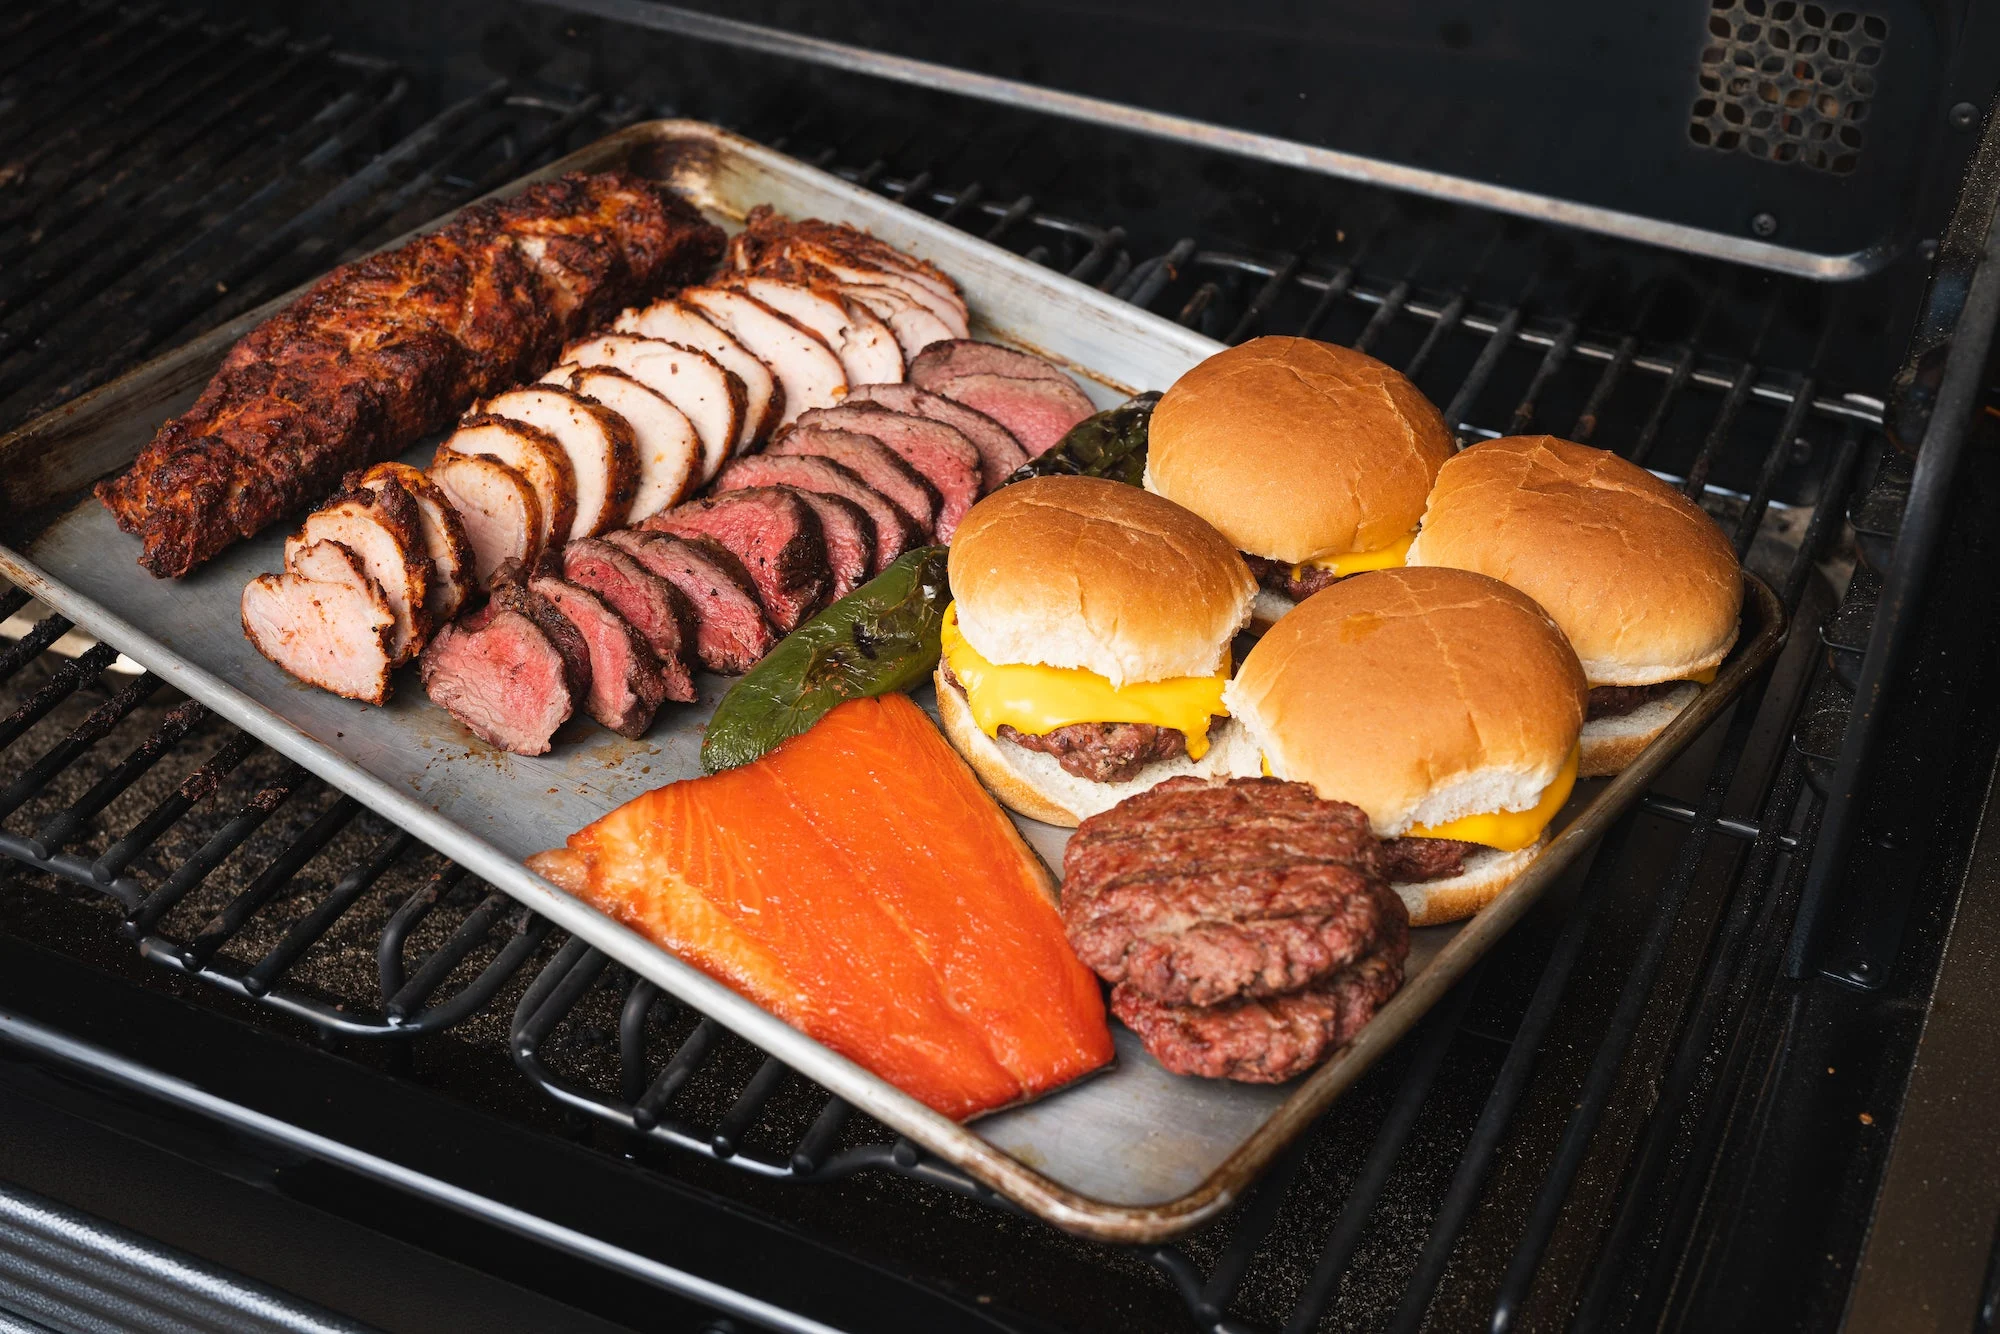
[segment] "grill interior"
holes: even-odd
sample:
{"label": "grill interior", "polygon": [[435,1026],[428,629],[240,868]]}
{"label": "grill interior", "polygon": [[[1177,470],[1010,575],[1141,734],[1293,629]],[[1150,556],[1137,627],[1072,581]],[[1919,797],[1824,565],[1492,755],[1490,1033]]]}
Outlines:
{"label": "grill interior", "polygon": [[[9,591],[0,605],[17,637],[0,651],[0,850],[13,860],[1,929],[121,970],[135,947],[146,974],[326,1040],[351,1058],[517,1114],[725,1192],[740,1173],[790,1183],[764,1209],[821,1192],[816,1218],[841,1233],[839,1209],[897,1210],[1056,1261],[1052,1273],[991,1279],[1003,1302],[1057,1328],[1148,1329],[1176,1305],[1213,1331],[1580,1323],[1620,1325],[1674,1297],[1677,1261],[1710,1196],[1697,1151],[1732,1133],[1726,1097],[1761,1050],[1756,998],[1775,984],[1775,952],[1814,833],[1811,729],[1790,739],[1821,664],[1819,627],[1848,576],[1842,526],[1857,480],[1880,471],[1880,382],[1848,382],[1819,355],[1848,314],[1795,287],[1689,260],[1601,254],[1522,223],[1437,216],[1390,196],[1363,196],[1296,250],[1162,231],[1151,207],[1125,225],[1015,187],[1021,172],[967,178],[908,131],[885,137],[866,123],[838,142],[781,99],[731,126],[1140,306],[1227,341],[1282,331],[1346,342],[1399,366],[1439,403],[1463,440],[1542,430],[1614,449],[1670,478],[1709,509],[1794,614],[1793,649],[1611,834],[1598,853],[1227,1217],[1178,1243],[1138,1253],[1078,1242],[1010,1216],[981,1188],[485,886],[149,675],[112,672],[115,648],[51,651],[71,626]],[[54,4],[8,19],[0,59],[0,425],[13,425],[436,214],[643,114],[702,114],[692,97],[665,107],[501,82],[424,116],[401,69],[282,35]],[[523,1114],[497,1051],[549,1099]]]}

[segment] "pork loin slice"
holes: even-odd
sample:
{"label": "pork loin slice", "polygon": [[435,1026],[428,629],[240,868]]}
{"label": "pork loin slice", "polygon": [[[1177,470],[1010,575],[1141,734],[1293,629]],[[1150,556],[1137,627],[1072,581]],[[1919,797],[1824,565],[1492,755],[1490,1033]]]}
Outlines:
{"label": "pork loin slice", "polygon": [[785,253],[794,260],[823,270],[839,283],[890,287],[902,292],[935,315],[955,338],[965,338],[969,331],[967,313],[960,301],[937,290],[924,279],[905,269],[878,264],[817,243],[795,241],[788,244]]}
{"label": "pork loin slice", "polygon": [[614,325],[615,331],[657,338],[708,353],[743,382],[746,393],[746,411],[732,452],[742,454],[775,431],[783,408],[783,393],[770,368],[692,306],[670,298],[622,313]]}
{"label": "pork loin slice", "polygon": [[362,559],[338,541],[311,542],[299,555],[304,572],[259,575],[245,586],[239,609],[245,636],[262,655],[299,680],[350,699],[381,705],[390,696],[391,642],[395,621],[382,590],[366,572]]}
{"label": "pork loin slice", "polygon": [[918,541],[927,541],[933,536],[940,501],[936,489],[901,457],[871,436],[835,428],[803,425],[790,430],[769,446],[764,457],[810,456],[827,458],[852,472],[867,485],[902,511],[916,528]]}
{"label": "pork loin slice", "polygon": [[748,396],[743,381],[707,352],[662,340],[625,333],[600,334],[570,345],[563,358],[585,366],[606,366],[622,370],[678,407],[693,425],[702,446],[701,483],[712,477],[733,450],[742,431]]}
{"label": "pork loin slice", "polygon": [[867,513],[854,503],[839,497],[804,489],[787,487],[813,510],[820,522],[832,582],[827,597],[828,604],[843,597],[868,579],[873,563],[876,543],[874,525]]}
{"label": "pork loin slice", "polygon": [[501,583],[494,588],[491,600],[478,613],[447,626],[425,650],[419,669],[428,696],[462,725],[488,743],[514,753],[533,756],[549,752],[553,735],[589,695],[591,681],[588,652],[575,628],[544,599],[515,583]]}
{"label": "pork loin slice", "polygon": [[537,533],[537,551],[558,547],[574,525],[577,511],[576,473],[562,442],[544,429],[520,421],[491,415],[468,415],[442,446],[462,455],[489,455],[517,471],[533,489],[539,505],[540,526]]}
{"label": "pork loin slice", "polygon": [[350,479],[350,484],[378,491],[393,483],[402,487],[415,501],[419,509],[423,541],[430,560],[426,604],[434,625],[442,625],[455,616],[472,592],[475,559],[468,535],[457,509],[422,471],[401,462],[385,461]]}
{"label": "pork loin slice", "polygon": [[816,412],[801,420],[801,425],[816,425],[868,435],[890,449],[930,482],[942,499],[934,529],[937,541],[948,543],[957,524],[981,495],[981,456],[965,435],[938,421],[893,411],[874,404],[858,404]]}
{"label": "pork loin slice", "polygon": [[569,545],[562,554],[562,578],[597,595],[631,627],[651,651],[660,669],[666,699],[692,703],[698,695],[692,678],[696,617],[691,602],[676,586],[649,570],[622,549],[602,539],[582,539]]}
{"label": "pork loin slice", "polygon": [[639,458],[634,429],[616,410],[569,387],[537,384],[512,389],[478,404],[477,411],[533,426],[553,436],[569,458],[575,482],[576,512],[570,530],[554,539],[557,544],[626,526],[638,484]]}
{"label": "pork loin slice", "polygon": [[1058,443],[1068,431],[1097,410],[1071,380],[1028,379],[986,374],[972,374],[945,380],[934,386],[934,391],[998,420],[1013,434],[1030,457],[1037,457]]}
{"label": "pork loin slice", "polygon": [[789,424],[806,410],[833,405],[844,397],[849,381],[836,355],[818,335],[744,293],[720,287],[685,288],[679,296],[725,330],[771,369],[783,391],[784,403],[778,418],[779,428]]}
{"label": "pork loin slice", "polygon": [[826,604],[832,581],[823,529],[816,512],[795,492],[778,488],[751,488],[695,501],[649,518],[643,528],[686,537],[709,536],[739,559],[751,580],[767,619],[780,634],[788,633]]}
{"label": "pork loin slice", "polygon": [[868,517],[873,538],[873,557],[869,567],[870,573],[880,573],[895,558],[922,541],[920,530],[909,516],[847,468],[829,458],[804,454],[780,455],[767,453],[733,461],[715,481],[716,492],[752,487],[782,485],[802,491],[840,498],[858,507]]}
{"label": "pork loin slice", "polygon": [[666,691],[657,660],[631,627],[613,610],[591,592],[545,574],[529,581],[529,590],[547,600],[570,623],[583,641],[590,661],[591,683],[584,703],[593,720],[619,735],[638,738],[649,728]]}
{"label": "pork loin slice", "polygon": [[907,378],[909,383],[937,393],[936,386],[944,381],[966,375],[983,374],[1025,379],[1046,379],[1074,386],[1073,378],[1062,369],[1044,358],[996,343],[961,338],[931,345],[911,361]]}
{"label": "pork loin slice", "polygon": [[463,455],[446,444],[438,447],[427,472],[428,477],[457,512],[473,549],[472,571],[475,588],[486,588],[499,568],[508,563],[524,566],[531,564],[541,552],[542,521],[540,503],[532,487],[518,471],[490,454]]}
{"label": "pork loin slice", "polygon": [[605,540],[678,589],[692,605],[696,620],[694,648],[696,658],[706,670],[728,675],[741,675],[755,665],[776,643],[749,576],[738,559],[719,544],[708,538],[687,539],[638,529],[610,534]]}
{"label": "pork loin slice", "polygon": [[990,492],[1003,484],[1027,459],[1027,453],[1009,431],[997,421],[961,403],[907,384],[878,384],[858,387],[850,395],[849,403],[871,402],[901,413],[925,417],[955,428],[972,443],[980,455],[982,492]]}
{"label": "pork loin slice", "polygon": [[847,298],[860,304],[887,323],[907,362],[935,342],[954,339],[955,331],[933,312],[899,289],[871,284],[841,283],[837,289]]}
{"label": "pork loin slice", "polygon": [[727,283],[816,334],[837,356],[850,389],[858,384],[901,381],[904,373],[903,357],[888,326],[857,303],[846,302],[836,290],[752,275]]}
{"label": "pork loin slice", "polygon": [[433,625],[427,603],[430,561],[423,542],[421,514],[412,496],[393,481],[379,490],[357,489],[340,492],[307,518],[300,530],[285,541],[286,569],[296,571],[294,560],[308,545],[329,540],[343,544],[359,558],[369,577],[381,588],[394,619],[390,648],[391,665],[401,665],[421,651]]}
{"label": "pork loin slice", "polygon": [[553,367],[539,378],[538,383],[568,387],[574,374],[582,368],[575,362],[563,361]]}
{"label": "pork loin slice", "polygon": [[694,487],[703,462],[702,445],[690,419],[666,398],[623,371],[608,367],[575,368],[568,382],[569,387],[615,412],[630,427],[636,448],[637,478],[631,501],[622,519],[607,526],[606,531],[627,526],[681,501]]}

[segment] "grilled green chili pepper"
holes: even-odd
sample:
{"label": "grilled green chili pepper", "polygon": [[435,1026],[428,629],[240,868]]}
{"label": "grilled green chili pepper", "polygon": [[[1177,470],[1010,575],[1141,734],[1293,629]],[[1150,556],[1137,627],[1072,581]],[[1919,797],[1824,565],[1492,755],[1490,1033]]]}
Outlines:
{"label": "grilled green chili pepper", "polygon": [[927,678],[940,658],[940,627],[948,599],[945,547],[924,547],[904,553],[879,574],[797,628],[724,695],[708,727],[701,752],[704,771],[712,773],[745,764],[811,727],[820,717],[845,700],[905,689]]}
{"label": "grilled green chili pepper", "polygon": [[1021,466],[1007,480],[1011,482],[1049,475],[1077,475],[1106,478],[1140,486],[1146,462],[1150,417],[1161,394],[1147,391],[1114,408],[1093,415],[1073,427],[1055,446]]}

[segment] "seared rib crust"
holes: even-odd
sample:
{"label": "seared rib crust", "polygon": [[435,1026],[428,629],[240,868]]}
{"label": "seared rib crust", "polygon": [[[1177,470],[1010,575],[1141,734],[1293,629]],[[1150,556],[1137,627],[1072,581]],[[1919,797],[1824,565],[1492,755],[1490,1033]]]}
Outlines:
{"label": "seared rib crust", "polygon": [[567,177],[538,185],[507,201],[472,206],[438,232],[338,269],[235,345],[193,409],[163,426],[128,473],[100,484],[96,492],[124,530],[144,539],[143,565],[155,575],[176,577],[331,490],[345,472],[391,455],[447,424],[474,399],[540,373],[563,343],[666,285],[700,279],[720,257],[723,235],[676,196],[635,176],[615,172]]}

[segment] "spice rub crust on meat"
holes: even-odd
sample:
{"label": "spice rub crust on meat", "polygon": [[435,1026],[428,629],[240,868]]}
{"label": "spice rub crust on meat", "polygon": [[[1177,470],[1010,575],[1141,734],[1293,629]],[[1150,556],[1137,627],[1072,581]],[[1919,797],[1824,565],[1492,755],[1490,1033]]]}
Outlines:
{"label": "spice rub crust on meat", "polygon": [[1080,958],[1113,987],[1112,1007],[1170,1072],[1261,1082],[1289,1080],[1347,1041],[1400,985],[1409,942],[1408,913],[1386,876],[1417,868],[1420,859],[1449,864],[1451,855],[1386,854],[1361,809],[1319,799],[1308,785],[1264,778],[1217,780],[1177,776],[1083,822],[1065,850],[1062,906],[1070,942]]}
{"label": "spice rub crust on meat", "polygon": [[141,564],[158,577],[182,576],[231,545],[327,494],[347,471],[390,456],[447,424],[472,401],[540,373],[564,342],[663,286],[705,275],[721,255],[723,234],[671,192],[628,173],[612,172],[546,181],[508,200],[471,206],[439,231],[339,268],[236,344],[191,410],[163,426],[126,474],[99,484],[97,494],[124,530],[144,539]]}

